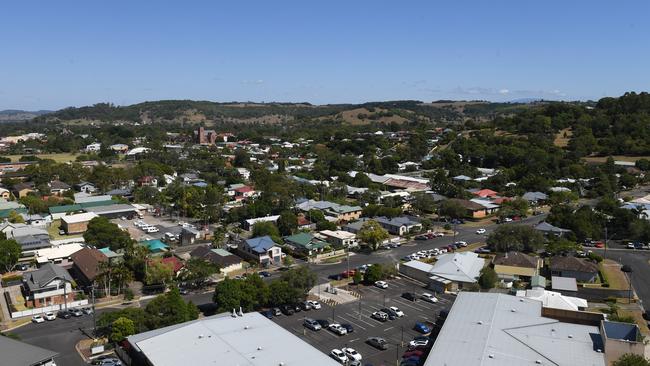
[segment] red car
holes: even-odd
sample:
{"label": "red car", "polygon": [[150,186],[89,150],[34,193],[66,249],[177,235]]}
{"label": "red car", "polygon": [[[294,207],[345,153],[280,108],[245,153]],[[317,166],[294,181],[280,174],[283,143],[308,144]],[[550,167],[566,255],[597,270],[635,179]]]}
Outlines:
{"label": "red car", "polygon": [[345,271],[342,273],[342,277],[345,278],[353,277],[356,273],[356,270],[348,270],[350,271]]}
{"label": "red car", "polygon": [[404,358],[408,358],[413,356],[420,357],[424,354],[424,352],[416,349],[417,350],[413,350],[405,352],[402,357]]}
{"label": "red car", "polygon": [[594,243],[594,246],[597,248],[604,248],[604,243],[602,241],[598,241]]}

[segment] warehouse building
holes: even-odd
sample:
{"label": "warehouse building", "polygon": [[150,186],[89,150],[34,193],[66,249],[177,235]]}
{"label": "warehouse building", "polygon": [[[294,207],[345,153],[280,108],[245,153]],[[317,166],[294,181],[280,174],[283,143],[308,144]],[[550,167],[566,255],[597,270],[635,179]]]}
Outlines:
{"label": "warehouse building", "polygon": [[94,218],[99,216],[94,213],[80,213],[61,217],[61,227],[68,235],[84,233],[87,230],[89,222]]}

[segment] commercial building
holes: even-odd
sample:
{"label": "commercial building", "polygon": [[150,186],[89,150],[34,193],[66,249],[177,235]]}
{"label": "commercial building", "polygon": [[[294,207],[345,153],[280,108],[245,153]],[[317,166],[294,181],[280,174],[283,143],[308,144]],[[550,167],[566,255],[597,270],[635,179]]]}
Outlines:
{"label": "commercial building", "polygon": [[222,314],[134,335],[127,337],[129,353],[135,363],[150,366],[175,366],[187,364],[195,365],[290,366],[308,365],[313,366],[334,366],[339,364],[301,339],[257,312],[242,314]]}
{"label": "commercial building", "polygon": [[534,300],[495,293],[482,293],[460,292],[440,332],[426,361],[424,366],[455,365],[471,366],[496,365],[522,366],[529,365],[586,366],[606,366],[604,345],[598,325],[586,325],[563,322],[543,315],[542,302]]}
{"label": "commercial building", "polygon": [[68,235],[73,234],[77,234],[85,232],[87,230],[89,222],[94,218],[98,217],[98,215],[94,213],[80,213],[82,214],[77,214],[65,216],[61,217],[61,227]]}
{"label": "commercial building", "polygon": [[355,234],[347,231],[339,230],[323,230],[318,233],[323,239],[331,244],[336,247],[345,247],[349,248],[358,246],[359,242]]}

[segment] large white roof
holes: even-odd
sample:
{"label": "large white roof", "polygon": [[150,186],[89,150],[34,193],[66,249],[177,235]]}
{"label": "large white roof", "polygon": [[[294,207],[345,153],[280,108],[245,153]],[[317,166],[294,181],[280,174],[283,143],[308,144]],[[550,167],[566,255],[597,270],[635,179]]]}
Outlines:
{"label": "large white roof", "polygon": [[61,217],[61,220],[67,223],[67,224],[71,224],[85,222],[89,221],[96,217],[98,217],[98,215],[92,212],[86,212],[88,213],[83,213],[71,215],[69,215]]}
{"label": "large white roof", "polygon": [[252,312],[235,317],[227,316],[215,316],[128,337],[129,341],[142,351],[152,366],[174,366],[190,364],[194,366],[232,365],[245,366],[275,366],[279,365],[292,366],[333,366],[339,364],[293,334],[256,312]]}
{"label": "large white roof", "polygon": [[542,302],[503,294],[460,292],[446,320],[424,365],[429,366],[488,366],[528,366],[545,365],[568,366],[605,366],[603,353],[597,351],[598,347],[602,347],[598,342],[600,338],[598,327],[565,323],[541,316]]}
{"label": "large white roof", "polygon": [[430,272],[433,275],[457,282],[463,282],[474,283],[480,275],[481,270],[485,264],[485,259],[479,257],[478,254],[471,252],[462,252],[458,253],[452,253],[444,254],[438,257],[438,261],[434,265]]}

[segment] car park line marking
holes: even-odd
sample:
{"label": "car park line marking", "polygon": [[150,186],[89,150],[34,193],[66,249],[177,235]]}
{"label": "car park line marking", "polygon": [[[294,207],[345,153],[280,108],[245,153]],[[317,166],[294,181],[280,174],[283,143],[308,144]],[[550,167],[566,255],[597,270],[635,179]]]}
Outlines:
{"label": "car park line marking", "polygon": [[[359,315],[352,315],[348,313],[345,314],[351,318],[356,320],[354,321],[358,321],[363,323],[371,327],[375,327],[377,325],[365,321],[365,320],[356,317]],[[366,330],[365,328],[364,330]]]}
{"label": "car park line marking", "polygon": [[399,299],[394,299],[395,302],[399,302],[398,303],[418,311],[424,311],[429,309],[422,309],[414,306],[410,304],[403,301],[397,300]]}
{"label": "car park line marking", "polygon": [[356,341],[360,339],[361,338],[355,338],[353,339],[348,341],[348,343],[351,343]]}
{"label": "car park line marking", "polygon": [[321,329],[326,333],[330,335],[335,338],[339,338],[340,336],[336,334],[335,334],[327,329]]}
{"label": "car park line marking", "polygon": [[346,321],[346,322],[350,323],[356,327],[357,327],[363,330],[366,330],[366,328],[347,318],[340,315],[338,316],[340,317]]}
{"label": "car park line marking", "polygon": [[385,332],[396,327],[392,326],[391,327],[384,329],[384,333]]}

